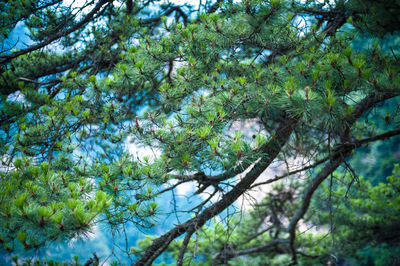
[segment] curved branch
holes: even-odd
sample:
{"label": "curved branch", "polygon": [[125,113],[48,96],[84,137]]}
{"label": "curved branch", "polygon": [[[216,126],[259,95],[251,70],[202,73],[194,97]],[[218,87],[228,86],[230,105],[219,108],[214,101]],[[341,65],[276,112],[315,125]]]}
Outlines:
{"label": "curved branch", "polygon": [[96,252],[93,252],[93,258],[91,258],[87,261],[86,262],[84,265],[85,266],[89,266],[89,265],[97,263],[98,265],[99,261],[99,257],[98,259]]}
{"label": "curved branch", "polygon": [[20,77],[16,80],[27,82],[36,84],[41,85],[45,85],[57,83],[61,82],[61,79],[55,78],[57,79],[53,79],[43,82],[39,82],[41,81],[33,80],[28,78],[22,77]]}
{"label": "curved branch", "polygon": [[319,165],[329,160],[329,156],[326,156],[326,157],[310,165],[303,167],[303,168],[288,172],[280,176],[276,176],[273,178],[266,181],[257,183],[253,185],[252,185],[250,189],[257,187],[257,186],[269,184],[284,178],[310,169],[314,168]]}
{"label": "curved branch", "polygon": [[205,176],[205,181],[207,181],[211,183],[217,183],[226,180],[235,176],[243,172],[250,167],[258,160],[261,158],[263,158],[264,154],[268,154],[269,152],[269,144],[267,141],[259,150],[259,156],[250,161],[246,161],[241,163],[232,169],[218,175],[212,176]]}
{"label": "curved branch", "polygon": [[163,16],[167,16],[174,12],[174,11],[178,12],[185,22],[187,22],[188,18],[187,16],[182,10],[179,6],[175,6],[166,11],[162,14],[156,17],[142,20],[140,20],[140,24],[143,25],[159,22]]}
{"label": "curved branch", "polygon": [[221,6],[219,6],[221,2],[222,4],[223,0],[217,0],[207,11],[207,13],[213,13]]}
{"label": "curved branch", "polygon": [[196,230],[194,229],[190,229],[192,230],[188,230],[188,232],[187,232],[181,247],[179,251],[178,259],[177,260],[177,264],[178,266],[182,266],[183,264],[183,260],[185,252],[189,243],[191,237]]}
{"label": "curved branch", "polygon": [[288,240],[274,239],[262,246],[256,247],[240,250],[224,250],[220,252],[219,252],[213,256],[212,265],[220,265],[217,261],[224,260],[228,260],[235,257],[256,253],[265,252],[269,250],[274,247],[276,247],[280,244],[286,244],[290,242]]}
{"label": "curved branch", "polygon": [[234,188],[222,197],[222,199],[207,208],[201,213],[197,217],[193,218],[182,224],[178,225],[163,235],[153,241],[153,243],[148,247],[146,251],[133,265],[149,265],[156,258],[155,254],[160,254],[168,247],[169,243],[179,236],[186,232],[195,225],[195,228],[201,228],[207,221],[227,208],[244,193],[265,169],[269,166],[279,153],[288,140],[296,125],[299,118],[294,118],[288,117],[286,121],[281,123],[276,132],[275,136],[268,144],[268,153],[263,155],[259,161]]}
{"label": "curved branch", "polygon": [[390,131],[377,135],[372,137],[359,140],[355,141],[354,144],[357,147],[359,147],[364,144],[375,141],[379,140],[383,140],[394,136],[400,135],[400,127],[398,127]]}
{"label": "curved branch", "polygon": [[[294,215],[290,221],[288,228],[290,242],[290,246],[292,253],[292,260],[295,265],[297,262],[297,256],[294,244],[296,235],[295,231],[298,223],[303,217],[309,208],[312,197],[314,193],[321,183],[344,161],[346,156],[350,154],[352,150],[367,142],[365,139],[354,143],[345,142],[338,146],[334,149],[335,153],[331,155],[329,164],[313,179],[304,192],[304,195],[301,206]],[[347,141],[349,137],[350,128],[358,118],[359,118],[369,109],[378,103],[397,96],[397,94],[390,92],[385,92],[385,93],[369,95],[356,105],[355,110],[347,120],[346,130],[342,133],[341,140]],[[368,139],[372,140],[371,141],[389,137],[400,133],[400,127],[390,132],[384,134],[380,137],[376,136]]]}
{"label": "curved branch", "polygon": [[289,233],[290,242],[290,246],[292,253],[293,264],[297,262],[296,250],[294,246],[295,236],[295,232],[297,224],[307,211],[309,207],[313,194],[318,187],[344,160],[347,155],[349,155],[352,149],[343,152],[343,156],[337,158],[330,162],[311,182],[305,191],[304,196],[302,200],[302,204],[290,221],[288,229]]}
{"label": "curved branch", "polygon": [[110,0],[100,0],[96,5],[83,19],[74,26],[66,30],[58,32],[49,38],[47,40],[37,44],[31,46],[27,48],[14,53],[8,55],[4,55],[0,56],[1,60],[0,59],[0,64],[3,64],[8,62],[12,59],[25,54],[39,49],[42,48],[56,40],[62,37],[66,36],[71,33],[78,29],[91,20],[94,16],[100,9],[100,8],[108,2],[110,2]]}

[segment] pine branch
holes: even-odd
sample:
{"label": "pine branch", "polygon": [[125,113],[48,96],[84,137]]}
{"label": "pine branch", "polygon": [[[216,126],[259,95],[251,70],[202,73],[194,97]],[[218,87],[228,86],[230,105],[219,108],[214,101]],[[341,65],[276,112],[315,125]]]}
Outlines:
{"label": "pine branch", "polygon": [[184,255],[188,245],[191,237],[196,230],[197,229],[192,229],[187,231],[183,242],[181,247],[179,251],[177,262],[177,264],[178,266],[182,266],[183,264]]}
{"label": "pine branch", "polygon": [[282,244],[286,244],[289,242],[288,240],[274,239],[261,246],[246,249],[238,250],[224,250],[215,254],[213,257],[212,264],[214,266],[219,265],[223,262],[225,262],[235,257],[252,254],[257,253],[265,252],[269,251],[273,248],[275,248]]}
{"label": "pine branch", "polygon": [[87,23],[98,13],[102,6],[111,1],[109,0],[100,0],[96,5],[82,20],[72,27],[66,30],[57,33],[47,39],[47,40],[37,44],[31,46],[27,48],[13,53],[9,55],[0,55],[0,64],[4,64],[8,62],[12,59],[39,49],[44,47],[49,44],[62,37],[66,36],[80,28]]}
{"label": "pine branch", "polygon": [[[292,253],[292,260],[295,265],[297,262],[297,258],[296,249],[294,244],[296,235],[296,230],[297,224],[303,217],[307,211],[310,205],[313,194],[322,182],[345,160],[345,157],[349,155],[353,149],[362,145],[362,143],[368,143],[365,139],[357,144],[344,145],[342,144],[334,148],[334,154],[330,155],[330,161],[324,168],[311,182],[305,190],[301,206],[294,215],[290,221],[288,228],[290,239],[290,246]],[[375,95],[375,94],[365,97],[361,102],[357,104],[355,110],[350,118],[347,119],[347,127],[350,128],[355,122],[359,118],[368,110],[380,102],[381,102],[396,96],[396,94],[389,92]],[[400,133],[400,128],[397,129],[381,135],[383,136],[377,136],[367,139],[371,141],[386,138]],[[340,139],[348,139],[344,136],[348,133],[345,130]]]}
{"label": "pine branch", "polygon": [[86,262],[84,265],[84,266],[88,266],[94,263],[98,263],[97,264],[99,263],[99,258],[97,256],[96,252],[93,252],[93,258],[91,258],[87,261]]}
{"label": "pine branch", "polygon": [[227,208],[245,192],[258,177],[272,162],[279,153],[281,149],[288,140],[297,123],[297,119],[293,118],[290,118],[282,123],[277,130],[274,139],[269,142],[268,154],[264,155],[261,159],[234,188],[222,197],[222,199],[207,208],[196,217],[191,219],[184,223],[176,226],[166,233],[153,241],[151,245],[147,248],[145,252],[133,265],[150,265],[156,257],[166,249],[171,241],[194,227],[197,228],[201,228],[207,221]]}
{"label": "pine branch", "polygon": [[188,18],[187,16],[179,6],[175,6],[173,7],[172,7],[159,16],[152,18],[141,20],[140,19],[140,24],[143,25],[145,25],[159,22],[163,16],[167,16],[174,12],[177,12],[183,19],[186,24],[188,22]]}

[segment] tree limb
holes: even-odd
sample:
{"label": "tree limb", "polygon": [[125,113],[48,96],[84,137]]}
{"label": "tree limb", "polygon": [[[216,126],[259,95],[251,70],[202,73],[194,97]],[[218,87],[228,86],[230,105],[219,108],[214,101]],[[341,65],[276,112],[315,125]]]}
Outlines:
{"label": "tree limb", "polygon": [[269,143],[268,148],[268,153],[263,155],[259,161],[234,188],[222,197],[223,198],[206,209],[196,217],[191,219],[184,223],[176,226],[165,234],[154,240],[152,244],[148,247],[146,251],[133,265],[150,265],[155,258],[154,254],[161,254],[167,247],[172,240],[186,232],[195,224],[196,228],[200,228],[211,218],[215,216],[231,205],[236,200],[245,192],[258,177],[272,162],[279,153],[288,140],[296,125],[299,118],[288,117],[286,121],[281,123],[277,130],[274,138]]}
{"label": "tree limb", "polygon": [[256,253],[265,252],[269,250],[274,247],[276,247],[280,244],[286,244],[290,241],[287,240],[275,239],[266,243],[265,245],[246,249],[240,250],[224,250],[220,252],[219,252],[213,256],[212,265],[221,265],[217,262],[220,260],[228,260],[235,257]]}
{"label": "tree limb", "polygon": [[207,13],[214,13],[219,7],[220,3],[224,2],[222,1],[224,0],[217,0],[207,11]]}
{"label": "tree limb", "polygon": [[[361,141],[357,144],[343,145],[339,145],[334,150],[336,156],[330,155],[330,161],[318,175],[313,179],[304,192],[304,194],[301,206],[294,215],[290,221],[288,229],[290,240],[290,246],[292,253],[292,259],[294,264],[297,264],[297,257],[294,243],[296,235],[295,232],[298,222],[303,218],[309,207],[313,194],[318,187],[345,159],[345,157],[349,155],[353,149],[362,145],[362,143],[366,143],[366,141]],[[342,133],[341,139],[346,140],[350,129],[351,125],[369,109],[378,103],[396,96],[396,94],[391,92],[369,95],[356,105],[355,110],[347,120],[346,130]],[[385,138],[400,133],[399,128],[391,132],[386,133],[382,136]],[[379,137],[377,136],[369,139],[379,139]]]}
{"label": "tree limb", "polygon": [[190,229],[192,230],[188,230],[186,234],[178,255],[177,264],[178,266],[182,266],[183,264],[183,260],[185,252],[189,243],[191,237],[196,230],[197,229]]}
{"label": "tree limb", "polygon": [[87,261],[86,262],[84,265],[84,266],[88,266],[94,263],[98,263],[99,262],[99,258],[97,256],[96,252],[93,252],[93,258],[91,258]]}
{"label": "tree limb", "polygon": [[49,38],[47,40],[37,44],[31,46],[27,48],[13,53],[8,55],[2,55],[0,56],[1,60],[0,59],[0,64],[3,64],[8,62],[12,59],[27,53],[40,49],[56,40],[69,34],[73,32],[78,29],[91,20],[96,13],[100,10],[100,8],[108,2],[110,2],[110,0],[100,0],[96,5],[83,19],[74,26],[66,30],[58,32]]}
{"label": "tree limb", "polygon": [[159,16],[152,18],[141,20],[140,19],[140,24],[143,25],[145,25],[158,22],[162,20],[160,19],[164,16],[167,16],[174,12],[175,11],[179,13],[186,22],[188,18],[187,16],[182,10],[179,6],[175,6],[173,7],[172,7]]}

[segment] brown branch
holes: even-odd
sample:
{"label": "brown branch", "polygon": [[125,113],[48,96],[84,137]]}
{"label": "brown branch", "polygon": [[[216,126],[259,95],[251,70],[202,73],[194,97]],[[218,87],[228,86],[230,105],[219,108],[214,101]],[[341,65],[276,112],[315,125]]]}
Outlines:
{"label": "brown branch", "polygon": [[131,0],[127,0],[126,3],[126,12],[128,15],[132,13],[133,7],[133,1]]}
{"label": "brown branch", "polygon": [[266,181],[257,183],[252,186],[251,187],[250,189],[254,188],[261,185],[269,184],[284,178],[310,169],[314,168],[319,165],[329,160],[329,156],[326,156],[326,157],[310,165],[304,167],[300,169],[295,170],[290,172],[288,172],[280,176],[275,176],[275,178],[270,179]]}
{"label": "brown branch", "polygon": [[252,240],[255,239],[261,235],[269,231],[274,228],[274,225],[272,225],[268,227],[253,235],[249,237],[244,240],[240,241],[242,242],[238,244],[237,243],[233,245],[236,246],[240,246],[248,243]]}
{"label": "brown branch", "polygon": [[97,263],[98,265],[99,259],[97,256],[96,252],[93,252],[93,258],[91,258],[87,261],[86,262],[84,265],[84,266],[88,266],[94,263]]}
{"label": "brown branch", "polygon": [[50,84],[57,83],[61,82],[61,80],[57,78],[55,79],[49,80],[45,82],[41,82],[36,80],[29,79],[24,77],[20,77],[16,80],[27,82],[36,84],[41,85],[45,85]]}
{"label": "brown branch", "polygon": [[213,193],[209,194],[209,196],[202,202],[196,206],[189,210],[189,212],[191,212],[197,209],[197,210],[201,210],[206,203],[207,205],[207,201],[208,203],[214,195],[215,197],[215,195],[218,191],[219,190],[214,190]]}
{"label": "brown branch", "polygon": [[[362,102],[356,105],[355,110],[347,121],[347,125],[345,122],[344,125],[345,127],[343,131],[347,134],[343,134],[343,140],[349,133],[350,128],[347,126],[349,124],[353,124],[364,112],[366,110],[372,107],[378,102],[386,100],[397,96],[397,94],[393,92],[384,92],[386,93],[375,94],[368,97]],[[242,172],[253,164],[253,162],[246,162],[241,164],[229,171],[215,176],[208,176],[205,178],[211,182],[219,182],[233,177],[238,174]],[[327,161],[330,157],[328,156],[316,162],[315,164],[320,164]],[[268,152],[267,146],[265,145],[261,148],[261,152]],[[298,173],[308,169],[313,168],[313,166],[299,170]],[[334,156],[339,154],[335,153]]]}
{"label": "brown branch", "polygon": [[38,78],[46,76],[63,72],[80,64],[83,60],[87,59],[87,54],[85,53],[84,55],[77,57],[77,58],[65,63],[60,66],[47,66],[50,68],[45,71],[39,74],[32,77],[30,78]]}
{"label": "brown branch", "polygon": [[304,194],[301,207],[297,211],[290,221],[288,229],[290,241],[290,246],[292,253],[293,264],[297,264],[297,260],[296,251],[294,246],[295,236],[295,232],[297,224],[307,211],[309,207],[313,194],[318,187],[343,161],[345,157],[349,154],[351,150],[345,151],[344,152],[343,156],[337,158],[332,161],[330,161],[328,165],[324,167],[324,168],[311,182],[305,191]]}
{"label": "brown branch", "polygon": [[183,260],[185,252],[189,243],[191,237],[196,230],[194,229],[190,229],[192,230],[188,230],[188,232],[186,234],[178,255],[177,264],[178,266],[182,266],[183,264]]}
{"label": "brown branch", "polygon": [[345,24],[349,15],[339,14],[332,19],[328,20],[328,21],[323,31],[327,36],[333,36],[339,28]]}
{"label": "brown branch", "polygon": [[221,6],[219,6],[221,2],[222,4],[223,0],[217,0],[207,11],[207,13],[213,13]]}
{"label": "brown branch", "polygon": [[[295,229],[296,231],[297,224],[304,216],[308,209],[313,195],[315,191],[324,180],[345,160],[345,157],[349,155],[353,149],[360,146],[364,143],[368,143],[367,139],[352,143],[344,143],[338,146],[334,149],[335,153],[335,157],[332,153],[330,157],[330,161],[320,173],[313,179],[304,192],[304,194],[301,206],[294,215],[290,221],[288,228],[293,264],[297,264],[297,256],[294,244],[296,235]],[[349,132],[351,125],[367,111],[378,103],[397,96],[395,93],[389,92],[384,93],[369,95],[356,105],[355,109],[350,118],[347,119],[347,124],[341,138],[343,141],[348,139]],[[370,141],[386,138],[400,133],[400,128],[391,131],[368,139]]]}
{"label": "brown branch", "polygon": [[[140,21],[140,24],[145,25],[159,22],[163,16],[167,16],[174,12],[174,11],[178,13],[183,19],[185,24],[188,23],[188,15],[182,10],[180,6],[176,6],[172,7],[159,16],[153,18],[145,19]],[[207,11],[206,13],[213,13],[218,10],[220,3],[224,2],[222,1],[224,0],[217,0]],[[197,23],[199,20],[200,19],[197,19]]]}
{"label": "brown branch", "polygon": [[[303,168],[292,171],[279,176],[276,176],[273,178],[263,182],[256,183],[249,188],[252,189],[258,186],[263,185],[269,184],[289,176],[314,168],[319,165],[329,160],[331,156],[326,156],[326,157],[310,165],[303,167]],[[378,140],[382,140],[400,134],[400,128],[397,128],[393,130],[380,135],[379,135],[365,139],[359,140],[354,141],[354,142],[342,144],[345,145],[349,145],[355,147],[353,148],[357,148],[366,143],[372,142]],[[333,157],[337,157],[340,153],[340,151],[336,151],[330,155]]]}
{"label": "brown branch", "polygon": [[[275,135],[276,137],[269,143],[267,151],[270,151],[263,155],[259,161],[233,189],[223,196],[221,200],[210,206],[197,216],[182,224],[178,225],[166,233],[153,241],[146,251],[133,265],[150,265],[168,246],[175,238],[191,230],[202,227],[208,220],[218,214],[229,206],[248,189],[251,185],[258,177],[270,164],[280,151],[282,147],[287,141],[298,119],[290,118],[285,123],[281,123]],[[343,159],[347,155],[358,145],[361,145],[367,141],[362,139],[359,144],[343,145],[334,152],[335,156],[331,156],[333,160],[329,164],[323,171],[314,178],[312,182],[306,190],[302,205],[291,220],[289,227],[290,237],[289,242],[294,249],[295,229],[298,222],[304,215],[308,209],[314,192],[325,178],[340,165]],[[379,102],[397,96],[393,93],[382,93],[384,94],[374,95],[367,97],[357,105],[353,114],[347,121],[353,123],[367,110]],[[396,133],[400,133],[400,128],[395,131],[386,133],[379,137],[377,136],[368,139],[375,140],[385,137],[389,137]],[[296,254],[296,250],[292,249],[293,253]],[[255,252],[256,248],[250,252]]]}
{"label": "brown branch", "polygon": [[348,164],[346,160],[344,160],[344,163],[347,168],[348,169],[349,169],[353,178],[352,179],[350,183],[347,188],[345,195],[345,199],[346,197],[347,199],[348,193],[351,187],[355,180],[357,180],[358,183],[359,181],[357,174],[356,174],[354,169]]}
{"label": "brown branch", "polygon": [[272,248],[276,247],[280,244],[286,244],[290,241],[287,240],[275,239],[266,243],[265,245],[246,249],[240,250],[224,250],[220,252],[219,252],[213,256],[212,265],[221,265],[217,262],[221,261],[225,261],[235,257],[256,253],[265,252],[271,249]]}
{"label": "brown branch", "polygon": [[159,22],[163,16],[167,16],[174,12],[174,11],[178,12],[185,22],[187,22],[188,18],[187,16],[182,10],[179,6],[174,6],[176,7],[172,7],[168,10],[159,16],[157,17],[141,20],[140,19],[140,24],[143,25]]}
{"label": "brown branch", "polygon": [[178,182],[170,187],[168,187],[160,191],[153,195],[155,197],[168,191],[172,190],[178,186],[186,182],[192,181],[190,180],[182,180]]}
{"label": "brown branch", "polygon": [[254,160],[250,161],[246,161],[241,163],[237,166],[236,167],[221,174],[213,176],[207,176],[205,177],[205,181],[207,181],[211,183],[217,183],[233,177],[241,173],[247,169],[264,155],[261,154],[270,152],[269,151],[269,144],[267,143],[260,148],[259,153],[259,157],[256,157]]}
{"label": "brown branch", "polygon": [[190,230],[201,228],[207,221],[221,212],[228,207],[240,197],[251,185],[265,169],[269,166],[279,153],[288,140],[296,125],[299,118],[293,118],[289,117],[283,122],[282,122],[277,130],[274,138],[269,142],[268,149],[268,153],[263,155],[259,161],[234,188],[222,197],[222,199],[207,208],[196,217],[191,219],[184,223],[176,226],[165,234],[154,240],[152,244],[147,249],[143,255],[133,264],[136,265],[150,265],[157,256],[162,253],[175,238]]}
{"label": "brown branch", "polygon": [[95,14],[99,11],[102,6],[108,2],[110,2],[110,0],[100,0],[96,5],[83,19],[74,26],[66,30],[58,32],[49,38],[47,40],[37,44],[31,46],[27,48],[8,55],[2,55],[0,56],[1,60],[0,59],[0,64],[3,64],[8,62],[12,59],[22,55],[39,49],[42,48],[56,40],[62,37],[66,36],[71,33],[78,29],[91,20]]}
{"label": "brown branch", "polygon": [[302,13],[303,12],[309,14],[325,16],[329,17],[333,17],[338,14],[342,14],[342,12],[333,10],[320,10],[308,8],[302,8],[300,12]]}
{"label": "brown branch", "polygon": [[53,2],[54,1],[52,1],[48,3],[46,3],[41,6],[39,6],[30,10],[31,13],[33,13],[39,10],[41,10],[45,8],[49,7],[53,5],[58,4],[62,2],[62,0],[57,0]]}
{"label": "brown branch", "polygon": [[398,127],[394,129],[384,133],[371,137],[355,141],[354,144],[357,147],[359,147],[364,144],[375,141],[379,140],[383,140],[400,134],[400,127]]}

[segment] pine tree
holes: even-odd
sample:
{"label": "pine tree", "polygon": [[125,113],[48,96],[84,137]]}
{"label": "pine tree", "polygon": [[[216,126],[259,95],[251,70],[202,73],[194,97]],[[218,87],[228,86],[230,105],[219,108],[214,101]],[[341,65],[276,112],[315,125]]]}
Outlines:
{"label": "pine tree", "polygon": [[[272,257],[286,253],[293,264],[327,255],[327,249],[309,249],[312,240],[304,237],[300,223],[314,223],[309,210],[318,188],[327,180],[329,185],[322,198],[329,211],[331,230],[334,225],[332,204],[340,189],[334,182],[352,182],[334,171],[341,168],[353,172],[348,160],[356,149],[400,134],[398,101],[400,76],[398,37],[400,1],[296,1],[274,0],[218,1],[197,6],[160,4],[155,1],[86,1],[81,8],[67,7],[58,0],[46,1],[19,0],[0,3],[2,41],[4,49],[0,52],[1,72],[0,150],[2,157],[0,215],[0,241],[2,248],[11,251],[19,248],[34,249],[60,239],[66,240],[86,232],[94,225],[105,221],[114,230],[131,223],[140,228],[151,228],[163,206],[157,200],[159,196],[189,182],[197,183],[197,194],[211,193],[202,203],[187,210],[193,217],[143,244],[141,250],[126,251],[127,256],[133,256],[136,265],[150,265],[163,251],[170,250],[179,266],[191,260],[186,251],[196,245],[194,235],[209,230],[222,232],[212,262],[225,263],[237,256],[267,253]],[[229,240],[230,225],[218,230],[216,223],[208,223],[258,185],[276,184],[260,205],[253,206],[258,219],[233,220],[239,229],[255,233],[242,239]],[[29,30],[33,45],[18,50],[9,48],[11,30],[22,20]],[[296,157],[303,158],[304,164],[280,176],[270,177],[262,183],[256,180],[272,165],[289,162]],[[397,107],[385,117],[385,130],[368,121],[390,99]],[[129,142],[152,148],[154,156],[136,157],[126,149]],[[240,121],[250,123],[251,130],[234,126]],[[173,241],[184,235],[180,242]]]}

